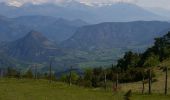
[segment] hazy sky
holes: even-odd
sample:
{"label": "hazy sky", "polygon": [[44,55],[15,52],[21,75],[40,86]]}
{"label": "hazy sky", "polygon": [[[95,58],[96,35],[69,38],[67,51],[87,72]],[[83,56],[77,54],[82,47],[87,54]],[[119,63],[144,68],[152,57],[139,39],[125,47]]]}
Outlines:
{"label": "hazy sky", "polygon": [[[169,9],[170,11],[170,5],[169,7],[170,3],[170,0],[74,0],[77,1],[86,3],[90,4],[88,3],[106,3],[119,2],[123,2],[121,1],[126,2],[128,2],[137,4],[144,7],[160,7],[165,9]],[[0,0],[0,2],[6,2],[17,5],[20,5],[24,3],[31,2],[37,4],[39,4],[49,2],[53,2],[57,3],[59,2],[63,2],[72,1],[70,0]]]}

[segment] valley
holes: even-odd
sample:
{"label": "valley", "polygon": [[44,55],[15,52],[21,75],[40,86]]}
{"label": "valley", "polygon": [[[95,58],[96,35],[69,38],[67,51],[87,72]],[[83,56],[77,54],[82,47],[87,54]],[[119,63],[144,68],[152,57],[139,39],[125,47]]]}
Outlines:
{"label": "valley", "polygon": [[[86,68],[104,66],[106,67],[116,63],[117,59],[123,56],[123,53],[130,50],[137,52],[142,52],[147,48],[153,44],[154,38],[164,35],[168,31],[170,27],[170,23],[166,22],[154,21],[145,21],[123,22],[107,22],[98,24],[88,25],[84,24],[86,23],[79,20],[71,22],[61,19],[57,19],[49,17],[41,16],[34,16],[30,17],[24,17],[16,18],[12,21],[14,19],[2,18],[1,22],[5,22],[3,26],[5,30],[0,30],[1,37],[1,41],[6,41],[2,39],[7,39],[6,42],[2,42],[1,45],[0,53],[4,53],[8,57],[12,57],[16,62],[12,65],[16,66],[17,64],[26,66],[30,63],[38,63],[42,65],[42,71],[46,69],[49,63],[50,56],[54,59],[53,66],[58,66],[52,70],[59,71],[63,71],[67,69],[71,66],[74,66],[76,68]],[[67,27],[68,25],[77,27],[77,31],[74,27],[74,33]],[[53,26],[48,26],[55,22],[61,27]],[[11,29],[13,27],[12,32],[8,32],[9,25]],[[24,29],[17,25],[24,25]],[[43,31],[45,28],[50,32]],[[32,21],[28,22],[29,19],[32,19]],[[47,22],[43,22],[44,19]],[[58,31],[59,28],[62,31]],[[2,33],[8,33],[4,35]],[[55,37],[59,37],[59,40]],[[18,31],[17,27],[20,28]],[[71,35],[66,35],[69,33]],[[36,22],[36,25],[33,23]],[[145,35],[145,37],[141,36]]]}
{"label": "valley", "polygon": [[169,75],[170,73],[170,14],[169,16],[170,9],[168,5],[170,2],[165,0],[158,0],[154,2],[151,0],[0,0],[0,100],[68,100],[153,100],[169,100],[170,96],[169,89],[170,79]]}

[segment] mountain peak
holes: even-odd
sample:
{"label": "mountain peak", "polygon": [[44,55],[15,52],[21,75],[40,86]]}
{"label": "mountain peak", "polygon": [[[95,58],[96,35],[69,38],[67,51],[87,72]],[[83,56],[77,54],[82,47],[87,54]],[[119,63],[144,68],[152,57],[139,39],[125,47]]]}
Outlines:
{"label": "mountain peak", "polygon": [[29,32],[28,35],[27,35],[23,38],[22,39],[23,42],[29,42],[29,44],[31,44],[43,47],[44,48],[55,48],[56,46],[56,44],[46,38],[42,33],[41,33],[33,30]]}
{"label": "mountain peak", "polygon": [[43,35],[43,34],[34,30],[32,30],[32,32],[31,30],[25,38],[31,38],[35,40],[44,41],[49,40],[44,36]]}
{"label": "mountain peak", "polygon": [[42,36],[42,33],[39,32],[34,30],[32,30],[27,34],[30,36],[36,37],[37,36]]}
{"label": "mountain peak", "polygon": [[[27,61],[33,60],[33,59],[38,61],[42,60],[46,61],[47,60],[49,56],[58,55],[59,55],[63,54],[57,46],[56,44],[49,40],[39,32],[35,31],[32,31],[30,32],[24,37],[15,41],[7,43],[3,48],[3,51],[8,55],[12,57],[15,57],[22,60],[24,59],[25,60],[29,60]],[[57,51],[59,52],[56,52]]]}

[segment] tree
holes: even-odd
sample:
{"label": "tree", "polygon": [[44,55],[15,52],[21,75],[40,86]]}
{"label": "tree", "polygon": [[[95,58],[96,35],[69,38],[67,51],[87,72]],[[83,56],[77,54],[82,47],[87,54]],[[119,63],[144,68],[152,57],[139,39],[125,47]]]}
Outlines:
{"label": "tree", "polygon": [[118,62],[117,67],[122,69],[121,70],[121,71],[125,71],[132,67],[137,67],[139,60],[140,62],[140,58],[139,54],[131,52],[131,51],[127,52],[126,52],[123,58],[119,59]]}
{"label": "tree", "polygon": [[13,68],[12,67],[8,67],[7,70],[7,75],[6,73],[7,77],[17,77],[19,72]]}
{"label": "tree", "polygon": [[103,67],[98,67],[100,68],[94,68],[93,71],[93,76],[91,82],[92,82],[92,86],[95,87],[99,87],[100,86],[100,82],[103,81],[104,77],[103,76],[103,72],[104,72],[102,68]]}
{"label": "tree", "polygon": [[90,80],[91,82],[93,75],[93,71],[90,69],[86,69],[84,75],[84,80]]}
{"label": "tree", "polygon": [[[81,86],[85,86],[85,87],[92,87],[93,70],[92,69],[85,69],[84,75],[83,78],[82,77],[79,77],[79,81],[78,81],[79,83],[78,84],[80,84]],[[82,79],[81,78],[82,78]]]}
{"label": "tree", "polygon": [[163,36],[164,37],[156,38],[153,46],[149,48],[142,54],[141,53],[141,58],[139,62],[138,66],[142,66],[140,67],[144,66],[147,67],[145,66],[150,66],[148,67],[152,66],[152,67],[156,65],[160,62],[161,62],[166,59],[170,57],[170,32],[167,32],[169,33]]}
{"label": "tree", "polygon": [[4,75],[4,69],[2,68],[0,68],[0,77],[1,79]]}
{"label": "tree", "polygon": [[145,61],[143,65],[145,67],[151,67],[155,66],[159,64],[159,57],[153,54],[151,54]]}
{"label": "tree", "polygon": [[[77,84],[77,80],[78,81],[80,77],[76,72],[72,71],[71,73],[71,77],[70,74],[63,74],[60,78],[61,81],[69,83],[70,86],[72,84]],[[71,84],[70,84],[70,80],[71,80]]]}
{"label": "tree", "polygon": [[73,70],[71,77],[72,83],[76,84],[80,76],[74,71]]}
{"label": "tree", "polygon": [[32,79],[34,76],[31,69],[30,69],[25,73],[24,77]]}
{"label": "tree", "polygon": [[67,74],[63,74],[60,78],[61,81],[64,82],[68,82],[68,75]]}
{"label": "tree", "polygon": [[164,37],[156,38],[155,41],[154,46],[153,46],[155,54],[159,55],[159,59],[161,62],[165,59],[170,56],[170,50],[169,52],[170,48],[170,40],[169,42],[170,38],[170,32],[167,32],[169,33],[163,36]]}

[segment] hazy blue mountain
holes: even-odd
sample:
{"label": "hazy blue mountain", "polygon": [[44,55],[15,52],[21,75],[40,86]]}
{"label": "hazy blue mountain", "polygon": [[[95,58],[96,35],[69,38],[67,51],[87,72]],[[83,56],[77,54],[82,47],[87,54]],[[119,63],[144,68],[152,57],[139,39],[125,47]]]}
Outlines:
{"label": "hazy blue mountain", "polygon": [[14,58],[18,59],[22,61],[40,61],[42,62],[48,60],[50,56],[59,56],[64,54],[60,48],[58,48],[56,44],[49,40],[44,36],[40,33],[35,31],[31,31],[24,37],[15,41],[14,41],[7,43],[0,48],[2,48],[2,52],[7,55]]}
{"label": "hazy blue mountain", "polygon": [[22,37],[26,35],[26,33],[27,33],[32,30],[36,30],[43,33],[45,36],[54,41],[55,41],[59,42],[67,39],[71,36],[72,36],[74,32],[75,32],[77,28],[83,26],[83,25],[87,25],[87,23],[83,21],[78,19],[76,20],[70,21],[65,19],[59,18],[50,17],[46,16],[25,16],[14,18],[7,18],[2,16],[1,18],[0,16],[0,32],[1,38],[0,36],[0,41],[10,41],[15,40]]}
{"label": "hazy blue mountain", "polygon": [[36,30],[43,33],[44,35],[50,39],[52,39],[54,41],[59,41],[59,42],[67,39],[71,36],[72,36],[74,32],[75,32],[77,28],[83,26],[83,25],[87,25],[87,23],[81,20],[78,20],[80,19],[70,21],[62,18],[57,18],[45,16],[21,16],[23,17],[18,17],[14,19],[15,23],[18,23],[23,25],[29,29],[30,30]]}
{"label": "hazy blue mountain", "polygon": [[[102,51],[95,51],[91,52],[78,50],[74,49],[66,49],[61,47],[57,44],[49,40],[41,33],[35,31],[31,31],[25,36],[17,40],[9,42],[1,42],[0,45],[0,53],[3,54],[7,55],[6,58],[12,58],[16,60],[13,64],[14,64],[14,66],[22,64],[21,62],[25,62],[23,64],[28,64],[26,65],[33,63],[37,63],[41,64],[41,70],[45,71],[49,68],[47,67],[49,64],[49,58],[52,57],[53,57],[55,61],[53,63],[53,69],[59,71],[63,71],[68,69],[71,65],[75,67],[77,70],[77,67],[85,67],[86,65],[90,67],[92,66],[96,66],[99,64],[103,65],[104,63],[105,65],[109,62],[113,63],[113,59],[115,61],[120,53],[122,51],[120,50],[118,51],[117,49],[107,50],[106,54]],[[8,64],[8,61],[13,62],[13,60],[5,60],[4,58],[3,63],[4,61],[3,65]],[[112,55],[110,54],[114,54],[113,56],[109,56],[107,55]],[[0,55],[0,57],[2,57],[3,58],[4,57]],[[106,58],[107,60],[107,61],[105,60]],[[101,54],[102,52],[102,56]]]}
{"label": "hazy blue mountain", "polygon": [[151,12],[146,10],[143,8],[133,4],[127,3],[118,3],[114,4],[110,6],[105,6],[98,8],[96,12],[98,12],[98,16],[102,16],[97,20],[101,20],[103,22],[114,22],[112,21],[116,22],[129,21],[144,20],[146,21],[153,20],[161,20],[165,17],[161,17],[161,15],[159,15],[159,16]]}
{"label": "hazy blue mountain", "polygon": [[[91,23],[107,22],[111,22],[116,21],[116,22],[121,21],[148,20],[166,20],[164,17],[157,15],[138,6],[133,4],[125,3],[116,3],[109,6],[88,6],[84,4],[78,2],[72,1],[74,2],[69,2],[65,4],[61,5],[51,4],[44,4],[40,5],[26,4],[20,7],[13,7],[2,4],[1,5],[3,5],[1,10],[0,10],[0,14],[11,17],[36,15],[51,16],[59,18],[61,17],[62,18],[72,20],[79,19],[84,20]],[[1,7],[0,5],[0,9],[1,9]],[[9,10],[5,10],[7,9],[9,9]]]}
{"label": "hazy blue mountain", "polygon": [[162,35],[161,32],[166,30],[167,31],[170,27],[170,23],[166,22],[152,21],[137,21],[133,22],[112,22],[97,24],[93,25],[89,25],[79,28],[73,36],[69,39],[65,41],[61,44],[63,47],[70,48],[85,50],[101,49],[116,48],[121,48],[136,47],[144,45],[148,46],[153,43],[154,38],[159,36]]}
{"label": "hazy blue mountain", "polygon": [[0,17],[0,41],[7,41],[14,40],[24,35],[23,33],[28,30],[24,25],[13,23],[13,20],[5,17]]}
{"label": "hazy blue mountain", "polygon": [[[6,68],[11,67],[19,69],[24,69],[25,71],[25,66],[29,65],[27,64],[29,63],[25,63],[15,59],[5,54],[1,51],[2,49],[1,47],[0,54],[0,70],[1,68],[6,70]],[[0,43],[0,45],[1,45],[1,44]]]}
{"label": "hazy blue mountain", "polygon": [[11,66],[15,67],[15,63],[11,62],[14,60],[12,60],[8,57],[0,53],[0,68],[4,68],[11,67]]}
{"label": "hazy blue mountain", "polygon": [[[85,19],[89,19],[93,15],[92,13],[85,10],[80,9],[80,5],[76,4],[77,5],[79,5],[75,7],[77,8],[75,10],[74,7],[69,8],[67,4],[67,6],[61,6],[54,4],[44,4],[40,5],[26,4],[20,7],[15,7],[9,6],[4,3],[1,3],[0,9],[0,14],[3,15],[10,17],[27,16],[39,15],[46,16],[51,16],[59,18],[69,19],[70,20],[81,19],[81,18]],[[1,8],[2,5],[2,10]],[[69,6],[71,6],[70,4]]]}
{"label": "hazy blue mountain", "polygon": [[148,11],[149,9],[149,11],[154,13],[158,15],[162,15],[166,17],[166,18],[170,20],[169,16],[170,18],[170,10],[161,8],[157,7],[159,8],[155,7],[157,8],[153,7],[155,8],[147,8]]}
{"label": "hazy blue mountain", "polygon": [[[67,70],[70,66],[71,65],[75,67],[75,69],[78,65],[80,63],[88,61],[87,56],[84,56],[83,52],[78,52],[74,50],[74,52],[67,49],[63,49],[58,46],[60,45],[58,45],[52,41],[51,41],[45,37],[42,33],[34,31],[31,31],[25,36],[17,40],[9,42],[6,42],[0,43],[0,62],[0,66],[8,67],[7,65],[10,65],[19,68],[17,65],[27,65],[27,68],[29,64],[31,64],[36,63],[41,65],[41,67],[40,69],[45,72],[46,71],[48,70],[49,62],[50,59],[53,59],[53,70],[61,71],[62,70]],[[2,54],[7,55],[5,56],[1,55]],[[24,68],[24,67],[25,66],[21,67]]]}
{"label": "hazy blue mountain", "polygon": [[[99,65],[103,65],[103,66],[114,63],[117,59],[121,57],[125,51],[130,50],[139,50],[141,51],[151,45],[152,45],[154,38],[165,34],[170,28],[170,23],[166,22],[152,21],[137,21],[133,22],[109,22],[98,24],[83,26],[78,29],[72,37],[63,42],[59,44],[54,43],[54,42],[49,40],[43,33],[34,31],[30,32],[23,37],[14,41],[6,43],[2,42],[0,52],[17,60],[26,62],[28,63],[33,62],[37,62],[43,65],[41,70],[46,71],[49,63],[49,57],[54,56],[55,60],[53,64],[55,70],[67,70],[71,65],[75,67],[95,67]],[[60,21],[64,23],[63,19],[56,20],[58,24]]]}

